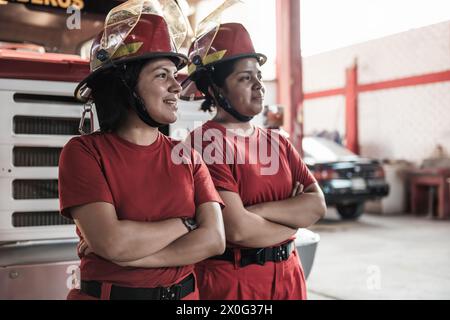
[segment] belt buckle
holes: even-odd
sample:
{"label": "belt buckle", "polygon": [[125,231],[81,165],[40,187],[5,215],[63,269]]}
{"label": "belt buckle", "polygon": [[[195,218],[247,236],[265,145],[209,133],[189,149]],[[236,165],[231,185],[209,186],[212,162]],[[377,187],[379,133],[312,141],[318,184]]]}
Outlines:
{"label": "belt buckle", "polygon": [[170,287],[164,288],[166,287],[161,288],[161,300],[180,300],[181,296],[181,292],[182,286],[183,285],[177,284]]}
{"label": "belt buckle", "polygon": [[288,247],[283,245],[275,248],[274,247],[275,251],[275,258],[274,256],[275,261],[280,262],[288,259],[289,257]]}
{"label": "belt buckle", "polygon": [[266,262],[265,248],[261,248],[263,249],[259,249],[256,254],[256,263],[260,265],[264,265]]}

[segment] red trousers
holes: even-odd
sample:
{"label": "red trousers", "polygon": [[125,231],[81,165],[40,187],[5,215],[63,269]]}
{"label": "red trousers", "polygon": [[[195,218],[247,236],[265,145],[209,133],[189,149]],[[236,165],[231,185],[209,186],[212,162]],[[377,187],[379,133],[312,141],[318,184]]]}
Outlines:
{"label": "red trousers", "polygon": [[262,266],[257,264],[253,264],[243,267],[239,266],[227,261],[209,259],[201,262],[196,265],[195,269],[200,296],[200,300],[306,300],[306,286],[303,269],[300,262],[297,251],[295,249],[288,260],[279,262],[267,262]]}

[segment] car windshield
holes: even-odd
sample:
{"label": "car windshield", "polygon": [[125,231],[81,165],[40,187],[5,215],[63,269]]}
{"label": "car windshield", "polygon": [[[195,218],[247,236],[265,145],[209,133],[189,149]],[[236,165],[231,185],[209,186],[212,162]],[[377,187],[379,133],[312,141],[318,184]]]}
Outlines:
{"label": "car windshield", "polygon": [[356,158],[358,156],[349,150],[333,141],[324,138],[316,137],[303,137],[303,148],[305,156],[305,162],[307,157],[309,158],[307,162],[332,162],[342,160],[348,160]]}

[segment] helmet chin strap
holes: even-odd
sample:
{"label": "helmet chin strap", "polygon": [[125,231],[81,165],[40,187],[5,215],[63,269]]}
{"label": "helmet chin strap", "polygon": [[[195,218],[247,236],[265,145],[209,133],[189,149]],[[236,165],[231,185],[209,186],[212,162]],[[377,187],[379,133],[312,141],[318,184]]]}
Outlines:
{"label": "helmet chin strap", "polygon": [[145,123],[149,126],[155,128],[159,128],[165,126],[165,124],[160,123],[153,119],[149,114],[147,110],[144,102],[142,98],[133,90],[134,91],[130,91],[135,101],[132,104],[133,109],[135,110],[139,118]]}
{"label": "helmet chin strap", "polygon": [[233,117],[240,122],[248,122],[252,120],[254,116],[247,116],[243,115],[236,110],[231,104],[228,99],[223,96],[219,91],[217,87],[213,82],[212,84],[212,88],[214,96],[214,98],[219,106]]}
{"label": "helmet chin strap", "polygon": [[165,126],[165,124],[160,123],[153,119],[149,114],[146,108],[145,103],[141,97],[137,94],[135,90],[131,89],[123,75],[124,74],[120,74],[120,78],[121,80],[132,96],[134,101],[133,100],[131,104],[133,108],[136,112],[139,118],[146,124],[151,127],[155,128],[159,128]]}

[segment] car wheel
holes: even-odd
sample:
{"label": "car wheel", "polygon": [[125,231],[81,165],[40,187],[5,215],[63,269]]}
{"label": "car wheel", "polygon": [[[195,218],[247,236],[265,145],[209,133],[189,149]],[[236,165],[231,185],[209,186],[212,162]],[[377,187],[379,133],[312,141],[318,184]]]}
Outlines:
{"label": "car wheel", "polygon": [[364,210],[364,204],[362,201],[361,203],[357,203],[344,205],[337,205],[336,207],[338,212],[342,219],[347,220],[355,220],[359,218],[362,214]]}

